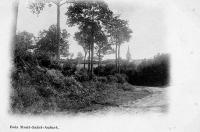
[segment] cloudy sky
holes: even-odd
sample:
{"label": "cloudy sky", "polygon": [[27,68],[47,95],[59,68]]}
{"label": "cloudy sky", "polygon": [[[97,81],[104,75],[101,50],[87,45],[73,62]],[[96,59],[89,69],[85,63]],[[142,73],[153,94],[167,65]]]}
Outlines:
{"label": "cloudy sky", "polygon": [[[165,53],[167,52],[165,43],[166,37],[165,11],[163,4],[160,2],[142,2],[138,0],[128,1],[129,0],[120,1],[106,0],[109,6],[109,8],[117,14],[120,14],[122,19],[125,19],[129,21],[129,26],[133,31],[132,37],[128,43],[124,43],[121,49],[121,54],[122,58],[125,58],[128,46],[130,47],[131,54],[133,59],[137,59],[148,58],[152,57],[158,53]],[[50,7],[46,6],[46,7],[39,16],[32,14],[28,8],[28,1],[20,0],[17,30],[19,31],[23,31],[25,30],[32,33],[37,36],[38,32],[43,29],[48,29],[49,25],[56,24],[56,7],[54,6]],[[66,30],[71,33],[70,42],[70,52],[73,52],[76,57],[77,52],[82,51],[82,47],[79,46],[75,40],[73,40],[73,33],[78,30],[74,27],[70,29],[66,24],[67,17],[64,15],[67,10],[67,6],[63,6],[61,9],[61,28]],[[109,55],[104,58],[114,58],[114,55]]]}

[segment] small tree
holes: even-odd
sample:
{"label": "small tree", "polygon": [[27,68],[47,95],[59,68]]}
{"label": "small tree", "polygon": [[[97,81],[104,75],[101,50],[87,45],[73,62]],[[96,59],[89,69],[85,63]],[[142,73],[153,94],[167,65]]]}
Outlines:
{"label": "small tree", "polygon": [[56,39],[57,47],[56,45],[57,55],[58,60],[60,57],[60,36],[61,38],[60,29],[60,10],[61,6],[65,5],[65,4],[74,2],[74,0],[35,0],[29,4],[29,9],[31,9],[32,13],[35,14],[39,15],[41,12],[45,7],[47,4],[50,8],[53,4],[54,5],[57,7],[57,22],[56,26],[57,28]]}
{"label": "small tree", "polygon": [[89,43],[88,41],[89,47],[89,51],[90,67],[88,67],[91,76],[92,78],[93,70],[93,66],[94,52],[94,48],[95,38],[97,34],[97,32],[102,31],[103,31],[103,28],[108,25],[106,25],[108,20],[112,17],[112,13],[109,9],[106,3],[102,1],[90,1],[86,2],[84,1],[80,1],[82,2],[77,2],[68,8],[68,12],[66,14],[68,17],[68,24],[72,26],[77,25],[79,26],[79,29],[84,30],[87,34],[89,37]]}
{"label": "small tree", "polygon": [[14,54],[16,55],[21,54],[27,51],[28,50],[33,48],[34,47],[33,45],[35,38],[33,34],[25,31],[17,33],[16,38],[15,36],[15,41]]}
{"label": "small tree", "polygon": [[103,33],[105,32],[98,32],[98,34],[95,39],[96,44],[95,48],[97,57],[98,57],[98,68],[101,64],[101,62],[104,56],[105,55],[110,54],[112,53],[112,49],[111,44],[108,43],[107,36]]}
{"label": "small tree", "polygon": [[84,51],[84,68],[85,70],[86,58],[87,54],[89,51],[88,37],[87,33],[84,32],[84,31],[80,31],[75,33],[75,37],[74,37],[77,42],[78,40],[78,44],[81,45]]}
{"label": "small tree", "polygon": [[[55,25],[51,25],[48,30],[44,30],[39,33],[39,41],[37,43],[37,47],[36,52],[42,52],[53,56],[56,55],[57,51],[57,44],[56,46],[57,39],[56,35],[57,33],[57,29]],[[69,48],[69,44],[68,40],[67,40],[70,35],[66,30],[61,30],[63,31],[59,34],[61,34],[60,43],[60,49],[59,49],[62,56],[67,57],[69,55],[69,51],[68,50]]]}
{"label": "small tree", "polygon": [[120,62],[120,52],[121,44],[127,41],[129,41],[129,40],[131,36],[132,31],[133,30],[129,29],[128,25],[128,21],[120,19],[119,16],[114,16],[112,20],[108,22],[110,26],[107,27],[107,29],[110,35],[112,43],[114,43],[116,47],[115,49],[116,57],[116,69],[117,69],[119,73],[120,71],[120,66],[119,68]]}

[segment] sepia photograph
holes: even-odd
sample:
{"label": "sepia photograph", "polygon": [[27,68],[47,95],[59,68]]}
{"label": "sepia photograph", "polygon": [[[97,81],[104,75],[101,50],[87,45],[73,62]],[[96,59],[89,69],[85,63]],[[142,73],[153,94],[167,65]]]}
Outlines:
{"label": "sepia photograph", "polygon": [[167,112],[168,105],[166,96],[169,83],[169,55],[166,50],[165,40],[164,40],[166,29],[162,10],[158,8],[153,8],[138,4],[122,6],[117,3],[111,3],[101,0],[86,1],[80,0],[67,1],[69,0],[43,0],[27,1],[21,0],[16,3],[16,34],[12,43],[13,61],[11,80],[12,86],[10,101],[10,111],[16,114],[24,114],[28,113],[35,114],[53,114],[58,113],[66,114],[84,112],[115,111],[122,111],[138,113],[139,112]]}
{"label": "sepia photograph", "polygon": [[200,40],[200,3],[196,0],[187,1],[175,0],[170,0],[166,1],[160,0],[13,0],[9,1],[3,0],[0,3],[1,26],[0,35],[1,44],[0,45],[1,52],[0,79],[1,84],[0,93],[1,106],[0,109],[0,131],[11,132],[29,131],[86,132],[134,132],[199,132],[200,110],[199,68],[200,48],[199,44]]}

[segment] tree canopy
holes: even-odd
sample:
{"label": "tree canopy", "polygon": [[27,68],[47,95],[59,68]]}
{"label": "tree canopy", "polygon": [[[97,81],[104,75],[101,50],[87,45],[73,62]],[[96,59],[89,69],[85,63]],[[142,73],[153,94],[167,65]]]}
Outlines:
{"label": "tree canopy", "polygon": [[[57,44],[56,46],[57,38],[57,30],[56,25],[51,25],[48,30],[44,30],[39,33],[39,41],[37,43],[37,51],[42,52],[44,52],[52,55],[57,53]],[[61,34],[60,41],[60,49],[61,55],[66,56],[70,55],[69,54],[69,50],[68,52],[69,47],[69,43],[68,40],[67,40],[70,35],[64,28],[60,33]]]}
{"label": "tree canopy", "polygon": [[14,50],[15,48],[15,53],[20,53],[28,50],[32,48],[33,48],[33,44],[35,39],[35,36],[33,34],[26,31],[21,32],[17,33],[15,40],[15,45]]}

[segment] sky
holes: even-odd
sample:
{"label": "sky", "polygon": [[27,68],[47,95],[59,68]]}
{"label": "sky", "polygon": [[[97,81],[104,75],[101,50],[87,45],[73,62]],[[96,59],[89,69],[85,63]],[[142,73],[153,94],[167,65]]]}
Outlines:
{"label": "sky", "polygon": [[[145,2],[145,3],[138,0],[129,1],[129,0],[115,0],[106,0],[110,9],[116,14],[119,14],[122,19],[128,20],[130,29],[133,31],[131,39],[127,42],[122,44],[121,49],[121,57],[126,59],[126,55],[128,47],[129,46],[131,54],[132,59],[137,59],[150,58],[154,56],[159,53],[167,53],[166,41],[166,35],[165,12],[164,5],[160,2],[150,2],[152,3]],[[28,9],[28,1],[24,0],[20,0],[19,10],[18,14],[17,31],[27,31],[33,33],[36,37],[40,30],[47,29],[51,25],[56,23],[56,7],[54,6],[50,7],[46,6],[39,16],[35,15],[31,13],[30,9]],[[67,5],[64,5],[61,9],[61,29],[66,29],[71,35],[69,39],[70,43],[70,47],[69,51],[76,56],[78,52],[83,52],[83,50],[73,38],[75,32],[78,31],[76,27],[69,27],[66,25],[67,17],[65,13],[67,10]],[[104,57],[104,59],[114,59],[116,55],[112,54]]]}

